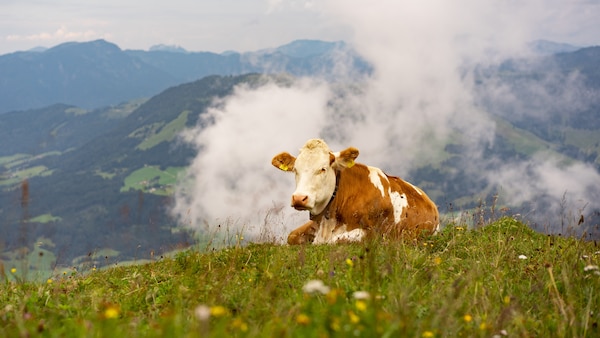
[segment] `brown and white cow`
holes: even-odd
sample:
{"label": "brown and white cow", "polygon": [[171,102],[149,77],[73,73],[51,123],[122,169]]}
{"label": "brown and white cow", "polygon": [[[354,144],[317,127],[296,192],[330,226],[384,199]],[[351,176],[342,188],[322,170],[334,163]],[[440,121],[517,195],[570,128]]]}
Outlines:
{"label": "brown and white cow", "polygon": [[316,243],[314,244],[359,241],[369,235],[376,235],[415,238],[418,234],[434,234],[439,228],[439,214],[436,206],[422,190],[399,178],[385,174],[381,169],[354,162],[359,154],[358,149],[351,147],[336,153],[332,152],[324,141],[319,139],[310,139],[301,149],[297,158],[285,152],[276,155],[272,160],[272,164],[281,170],[295,172],[296,189],[292,196],[291,205],[298,210],[308,210],[310,214],[310,221],[290,233],[288,237],[288,244]]}

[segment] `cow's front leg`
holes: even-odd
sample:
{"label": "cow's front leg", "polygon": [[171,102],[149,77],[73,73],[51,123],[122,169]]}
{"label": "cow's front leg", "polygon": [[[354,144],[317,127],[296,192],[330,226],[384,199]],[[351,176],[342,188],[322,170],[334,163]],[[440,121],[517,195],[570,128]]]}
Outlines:
{"label": "cow's front leg", "polygon": [[287,241],[288,245],[296,245],[308,243],[313,243],[317,229],[317,223],[311,220],[298,228],[292,231],[289,235]]}

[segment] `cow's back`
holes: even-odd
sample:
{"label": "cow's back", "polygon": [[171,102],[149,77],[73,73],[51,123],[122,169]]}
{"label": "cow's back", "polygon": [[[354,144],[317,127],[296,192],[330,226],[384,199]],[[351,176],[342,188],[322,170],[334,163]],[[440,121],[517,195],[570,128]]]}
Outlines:
{"label": "cow's back", "polygon": [[368,234],[379,234],[387,236],[413,237],[422,232],[433,233],[439,225],[439,216],[436,206],[423,191],[397,177],[388,176],[379,169],[356,163],[354,167],[342,170],[338,178],[337,192],[326,211],[314,219],[322,226],[317,237],[325,236],[324,241],[332,234],[352,231],[356,229],[363,229]]}

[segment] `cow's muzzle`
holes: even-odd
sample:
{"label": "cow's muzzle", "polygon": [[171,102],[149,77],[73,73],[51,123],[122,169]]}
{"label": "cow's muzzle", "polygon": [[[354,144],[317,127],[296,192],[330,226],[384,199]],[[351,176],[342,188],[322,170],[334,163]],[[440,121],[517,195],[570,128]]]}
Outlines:
{"label": "cow's muzzle", "polygon": [[307,195],[293,195],[292,198],[291,206],[296,209],[299,210],[307,210],[308,208],[307,206],[309,199]]}

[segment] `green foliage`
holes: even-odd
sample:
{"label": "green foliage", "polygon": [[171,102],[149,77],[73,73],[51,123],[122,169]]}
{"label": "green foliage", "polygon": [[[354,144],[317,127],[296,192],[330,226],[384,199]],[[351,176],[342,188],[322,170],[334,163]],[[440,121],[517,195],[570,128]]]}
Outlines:
{"label": "green foliage", "polygon": [[46,223],[59,221],[62,219],[61,218],[48,213],[49,214],[45,214],[34,217],[29,220],[29,222]]}
{"label": "green foliage", "polygon": [[29,179],[36,176],[48,176],[52,174],[52,170],[50,170],[44,166],[39,165],[37,166],[33,166],[22,170],[18,170],[13,173],[5,179],[0,178],[0,186],[8,186],[15,185],[21,183],[24,179]]}
{"label": "green foliage", "polygon": [[186,124],[190,111],[183,111],[177,118],[165,125],[161,127],[159,131],[152,134],[146,137],[135,149],[146,150],[153,147],[162,142],[170,142],[176,137],[179,132],[183,130]]}
{"label": "green foliage", "polygon": [[89,271],[83,274],[75,270],[56,276],[44,283],[6,282],[0,285],[0,336],[27,336],[39,333],[45,336],[179,336],[279,336],[302,337],[333,336],[389,337],[393,336],[424,337],[453,336],[599,336],[600,306],[600,253],[594,243],[570,238],[552,237],[536,233],[515,219],[503,218],[487,226],[470,231],[463,226],[447,226],[440,234],[416,243],[376,239],[362,243],[339,245],[282,246],[267,244],[253,244],[206,252],[191,250],[182,252],[171,258],[164,257],[148,264]]}
{"label": "green foliage", "polygon": [[131,189],[138,190],[148,193],[160,195],[168,195],[172,194],[177,177],[179,173],[184,168],[178,168],[170,167],[163,171],[156,166],[148,166],[143,168],[142,168],[135,171],[125,178],[124,185],[121,189],[121,191],[127,191]]}

